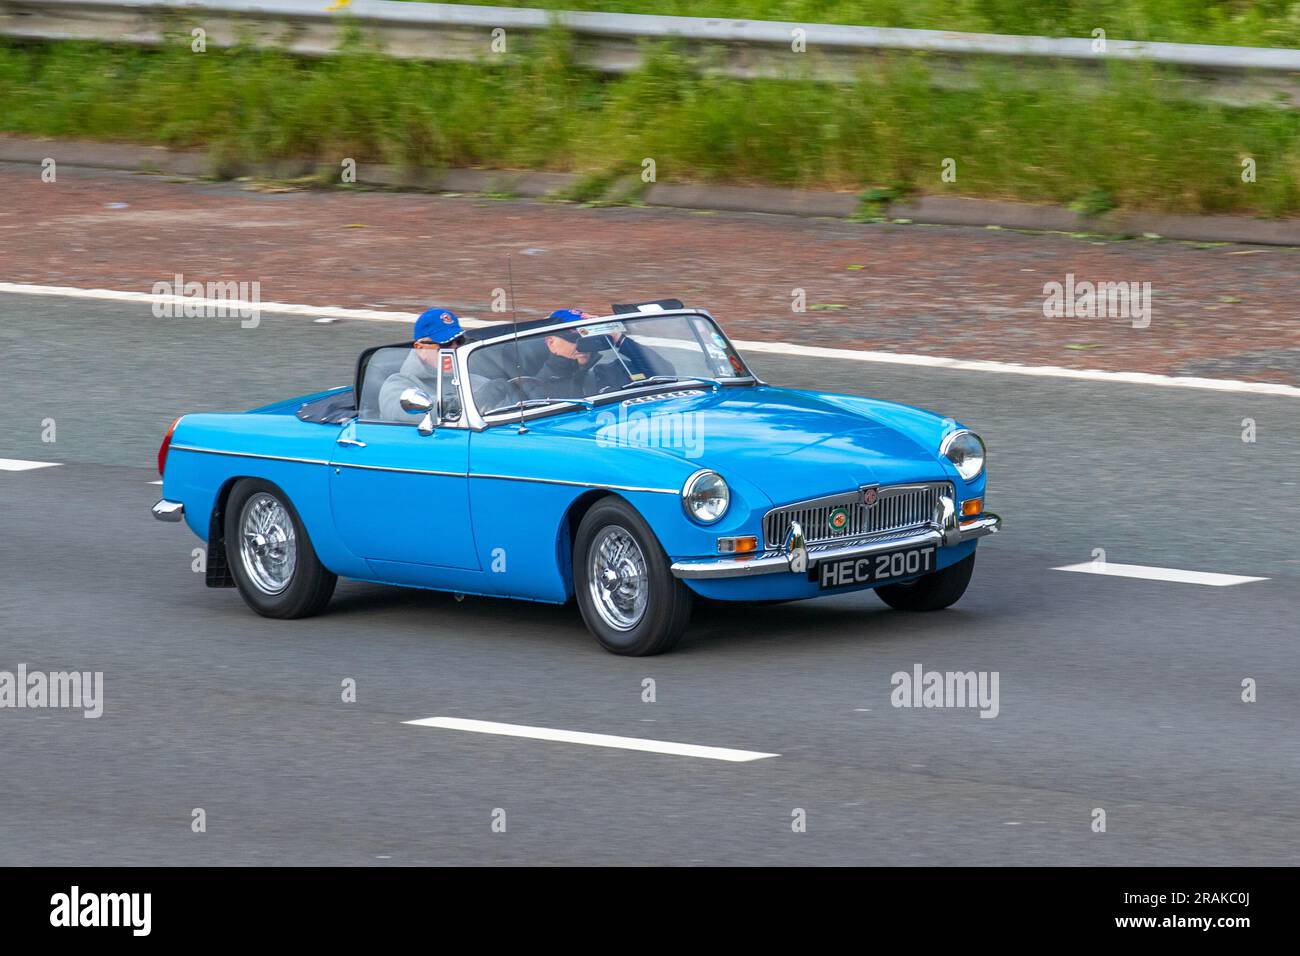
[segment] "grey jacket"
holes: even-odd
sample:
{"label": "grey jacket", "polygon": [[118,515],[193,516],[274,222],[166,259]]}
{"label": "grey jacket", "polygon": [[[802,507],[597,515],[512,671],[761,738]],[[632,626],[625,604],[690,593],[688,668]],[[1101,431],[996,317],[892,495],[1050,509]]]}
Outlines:
{"label": "grey jacket", "polygon": [[403,411],[400,402],[401,394],[410,387],[422,390],[436,401],[437,397],[437,370],[423,363],[418,350],[413,349],[404,361],[399,371],[390,375],[381,387],[378,404],[381,418],[385,421],[416,424],[420,420],[419,416]]}

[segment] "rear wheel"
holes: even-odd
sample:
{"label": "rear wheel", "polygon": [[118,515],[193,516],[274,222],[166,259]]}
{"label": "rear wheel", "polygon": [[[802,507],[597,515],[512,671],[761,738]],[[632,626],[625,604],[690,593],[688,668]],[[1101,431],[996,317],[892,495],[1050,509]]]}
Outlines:
{"label": "rear wheel", "polygon": [[966,558],[942,570],[929,574],[907,583],[881,586],[875,589],[876,593],[886,604],[895,609],[910,611],[932,611],[949,607],[962,597],[971,579],[976,555],[973,553]]}
{"label": "rear wheel", "polygon": [[286,619],[312,616],[324,609],[333,593],[338,578],[320,563],[300,519],[287,496],[273,484],[259,479],[242,479],[233,487],[225,509],[225,542],[229,565],[242,598],[255,612],[266,617]]}
{"label": "rear wheel", "polygon": [[584,517],[575,536],[574,553],[575,592],[581,613],[589,630],[606,650],[619,655],[644,656],[667,652],[677,643],[689,622],[693,594],[685,584],[671,574],[669,560],[645,522],[632,507],[619,499],[609,498],[595,504]]}

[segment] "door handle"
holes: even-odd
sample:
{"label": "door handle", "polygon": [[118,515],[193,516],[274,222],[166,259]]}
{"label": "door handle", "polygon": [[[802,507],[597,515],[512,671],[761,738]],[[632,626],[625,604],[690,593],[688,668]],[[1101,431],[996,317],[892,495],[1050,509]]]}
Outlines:
{"label": "door handle", "polygon": [[364,448],[368,445],[365,442],[349,438],[337,438],[337,444],[342,445],[346,445]]}

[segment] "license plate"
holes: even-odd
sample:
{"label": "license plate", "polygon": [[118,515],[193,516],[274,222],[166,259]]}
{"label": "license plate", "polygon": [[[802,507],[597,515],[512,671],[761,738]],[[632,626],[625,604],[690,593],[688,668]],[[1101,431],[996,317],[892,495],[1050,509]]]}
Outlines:
{"label": "license plate", "polygon": [[920,547],[819,561],[809,574],[810,578],[817,580],[820,590],[865,584],[929,573],[935,570],[936,545],[927,545]]}

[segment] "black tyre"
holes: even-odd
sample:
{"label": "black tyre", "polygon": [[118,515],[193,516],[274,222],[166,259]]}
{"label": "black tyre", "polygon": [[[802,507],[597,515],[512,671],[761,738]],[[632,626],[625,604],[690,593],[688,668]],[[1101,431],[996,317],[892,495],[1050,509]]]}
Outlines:
{"label": "black tyre", "polygon": [[573,554],[575,592],[582,616],[589,630],[606,650],[619,655],[644,656],[666,652],[676,644],[689,623],[693,594],[683,582],[671,575],[669,560],[648,526],[635,510],[623,500],[610,497],[595,504],[584,517],[575,536]]}
{"label": "black tyre", "polygon": [[960,599],[966,590],[972,575],[976,555],[973,553],[966,558],[944,569],[921,577],[909,583],[882,586],[875,589],[876,593],[886,604],[895,609],[909,611],[933,611],[949,607]]}
{"label": "black tyre", "polygon": [[225,508],[224,530],[227,559],[241,597],[257,613],[267,617],[285,619],[308,617],[317,614],[328,604],[338,579],[320,563],[304,527],[288,497],[275,485],[260,479],[241,479],[232,489]]}

